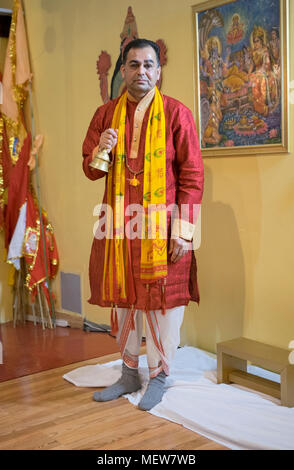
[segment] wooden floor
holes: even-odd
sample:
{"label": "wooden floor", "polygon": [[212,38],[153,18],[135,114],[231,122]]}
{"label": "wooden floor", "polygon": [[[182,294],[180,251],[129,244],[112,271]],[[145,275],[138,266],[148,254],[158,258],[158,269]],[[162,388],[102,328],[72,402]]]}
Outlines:
{"label": "wooden floor", "polygon": [[12,322],[10,322],[0,325],[0,339],[3,345],[3,364],[0,364],[0,382],[47,370],[115,353],[120,351],[115,338],[106,333],[84,331],[81,329],[57,327],[53,329],[46,328],[44,331],[40,324],[36,325],[29,321],[24,324],[18,323],[15,329]]}
{"label": "wooden floor", "polygon": [[0,450],[28,449],[75,450],[127,450],[131,449],[142,450],[166,450],[183,449],[192,450],[225,449],[224,447],[179,425],[140,410],[124,398],[105,403],[97,403],[92,400],[93,388],[78,388],[62,378],[63,374],[81,366],[106,362],[118,359],[120,355],[116,353],[110,355],[53,369],[0,383]]}

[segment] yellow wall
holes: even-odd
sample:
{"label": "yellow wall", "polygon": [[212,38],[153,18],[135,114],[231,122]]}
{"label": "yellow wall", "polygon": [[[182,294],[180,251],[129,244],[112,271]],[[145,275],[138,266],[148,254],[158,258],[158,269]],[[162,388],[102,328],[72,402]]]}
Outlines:
{"label": "yellow wall", "polygon": [[[93,112],[101,102],[98,77],[96,73],[96,61],[102,49],[108,51],[112,59],[110,78],[119,52],[120,34],[130,2],[137,21],[139,36],[156,40],[163,37],[168,47],[168,64],[163,70],[163,92],[180,100],[194,110],[193,39],[191,7],[197,0],[151,0],[147,2],[123,0],[25,0],[29,38],[34,76],[35,112],[38,132],[45,133],[45,142],[41,158],[41,183],[43,203],[54,226],[59,248],[62,271],[81,273],[83,284],[83,313],[91,320],[101,323],[109,323],[109,311],[89,305],[88,263],[92,239],[93,207],[102,199],[104,181],[92,182],[84,177],[81,168],[81,145]],[[182,330],[182,344],[190,344],[215,352],[215,342],[242,335],[285,348],[294,337],[293,280],[293,249],[294,169],[293,138],[291,134],[291,154],[280,156],[250,156],[204,159],[206,180],[202,214],[202,245],[197,253],[201,302],[199,307],[192,302],[187,309]],[[293,44],[294,7],[290,13],[291,26],[290,44]],[[60,302],[59,276],[53,285]],[[290,79],[294,79],[294,60],[290,65]],[[290,129],[294,121],[292,104],[290,110]]]}

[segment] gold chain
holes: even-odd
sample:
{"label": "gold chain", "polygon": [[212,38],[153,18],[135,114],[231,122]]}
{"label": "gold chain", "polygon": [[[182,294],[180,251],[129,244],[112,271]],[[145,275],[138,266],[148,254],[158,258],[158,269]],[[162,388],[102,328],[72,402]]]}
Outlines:
{"label": "gold chain", "polygon": [[137,179],[137,175],[142,174],[144,171],[144,165],[143,168],[141,170],[137,171],[132,170],[129,165],[128,162],[127,153],[126,151],[126,156],[125,160],[126,166],[130,172],[131,173],[134,175],[132,179],[129,180],[131,186],[135,186],[135,187],[139,185],[140,183],[141,182]]}

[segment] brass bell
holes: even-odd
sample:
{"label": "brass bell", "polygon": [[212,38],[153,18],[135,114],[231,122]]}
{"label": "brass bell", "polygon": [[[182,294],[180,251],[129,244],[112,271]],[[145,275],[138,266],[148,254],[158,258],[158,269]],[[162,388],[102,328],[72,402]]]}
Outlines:
{"label": "brass bell", "polygon": [[106,149],[103,149],[97,153],[92,161],[89,165],[90,166],[93,168],[101,170],[108,173],[110,160],[109,155]]}

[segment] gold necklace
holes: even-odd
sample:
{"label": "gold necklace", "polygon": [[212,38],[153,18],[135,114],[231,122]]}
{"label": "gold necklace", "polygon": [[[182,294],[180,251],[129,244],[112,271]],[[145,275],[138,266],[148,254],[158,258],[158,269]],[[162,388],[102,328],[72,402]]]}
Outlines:
{"label": "gold necklace", "polygon": [[136,187],[140,184],[140,182],[137,178],[137,175],[141,174],[144,172],[144,168],[136,172],[130,168],[127,157],[127,153],[126,151],[126,156],[125,161],[127,169],[128,167],[129,172],[133,174],[133,178],[131,179],[128,178],[129,182],[130,180],[130,185]]}

